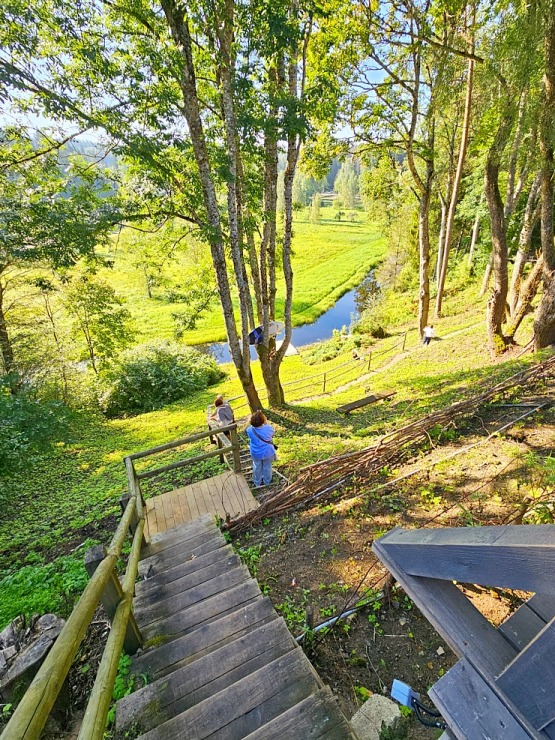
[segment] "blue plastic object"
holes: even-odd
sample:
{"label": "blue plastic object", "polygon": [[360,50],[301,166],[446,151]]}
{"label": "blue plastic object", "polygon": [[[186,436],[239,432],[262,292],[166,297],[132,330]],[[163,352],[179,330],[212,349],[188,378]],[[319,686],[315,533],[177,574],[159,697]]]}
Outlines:
{"label": "blue plastic object", "polygon": [[402,705],[413,709],[413,699],[420,700],[420,694],[416,692],[407,684],[397,679],[394,679],[391,690],[391,697]]}

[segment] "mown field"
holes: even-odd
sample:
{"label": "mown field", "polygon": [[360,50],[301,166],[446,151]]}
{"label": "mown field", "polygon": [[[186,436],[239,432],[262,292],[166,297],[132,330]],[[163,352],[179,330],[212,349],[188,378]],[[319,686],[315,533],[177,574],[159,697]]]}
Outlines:
{"label": "mown field", "polygon": [[[357,212],[357,222],[336,221],[333,216],[336,209],[322,207],[322,216],[318,224],[311,223],[305,212],[297,214],[294,227],[293,254],[294,285],[293,324],[297,326],[313,321],[332,306],[346,292],[357,286],[368,272],[382,260],[387,244],[375,225],[366,221],[365,213]],[[129,243],[137,237],[136,233],[128,230],[119,237],[115,250],[113,268],[101,270],[102,274],[124,299],[135,320],[137,341],[146,341],[156,338],[172,339],[174,335],[174,324],[171,314],[183,307],[179,302],[171,303],[164,297],[167,291],[155,288],[152,300],[147,297],[144,275],[129,257]],[[199,321],[196,328],[183,334],[183,342],[195,345],[226,340],[224,323],[219,304],[215,297],[210,309]],[[197,245],[192,255],[178,255],[169,271],[173,282],[185,281],[195,268],[194,260],[207,261],[206,249]],[[282,318],[283,292],[283,281],[278,281],[277,318]]]}

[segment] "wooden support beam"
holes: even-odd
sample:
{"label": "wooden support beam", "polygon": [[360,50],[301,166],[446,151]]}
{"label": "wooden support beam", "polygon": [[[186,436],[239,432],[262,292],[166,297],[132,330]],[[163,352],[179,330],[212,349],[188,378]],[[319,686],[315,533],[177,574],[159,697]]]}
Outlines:
{"label": "wooden support beam", "polygon": [[450,581],[408,575],[391,556],[388,548],[383,545],[387,536],[374,542],[372,549],[416,604],[425,616],[458,656],[465,656],[481,675],[492,677],[500,674],[516,655],[516,651],[509,643],[471,603],[463,593]]}
{"label": "wooden support beam", "polygon": [[463,659],[447,672],[428,692],[432,700],[448,724],[451,731],[458,740],[475,740],[487,738],[489,740],[528,740],[541,737],[517,711],[497,693],[491,685],[472,667],[468,661]]}
{"label": "wooden support beam", "polygon": [[[115,570],[112,570],[110,577],[105,586],[101,596],[101,601],[109,619],[113,622],[119,604],[123,597],[123,591],[119,580],[116,575]],[[127,654],[132,655],[142,646],[142,639],[139,629],[132,612],[127,623],[124,644],[124,648]],[[91,548],[86,552],[85,559],[85,568],[90,578],[105,558],[107,554],[106,548],[100,544]]]}
{"label": "wooden support beam", "polygon": [[525,649],[520,652],[499,677],[497,683],[500,688],[527,718],[536,730],[540,730],[555,720],[555,704],[553,690],[555,683],[555,619],[553,619],[535,638]]}
{"label": "wooden support beam", "polygon": [[498,526],[406,530],[396,528],[380,539],[380,549],[387,552],[389,558],[410,575],[434,578],[537,592],[548,595],[555,595],[555,580],[552,575],[555,570],[555,525]]}

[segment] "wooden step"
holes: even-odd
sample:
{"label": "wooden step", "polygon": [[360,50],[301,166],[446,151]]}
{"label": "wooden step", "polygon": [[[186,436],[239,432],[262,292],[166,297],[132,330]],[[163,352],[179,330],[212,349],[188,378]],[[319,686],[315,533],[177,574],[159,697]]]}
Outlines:
{"label": "wooden step", "polygon": [[157,554],[144,559],[139,562],[139,572],[140,576],[147,579],[162,572],[182,563],[226,546],[225,540],[218,531],[206,535],[202,535],[197,538],[186,543],[186,548],[178,543]]}
{"label": "wooden step", "polygon": [[209,737],[213,740],[240,740],[259,727],[273,719],[320,688],[320,681],[301,650],[293,650],[201,702],[188,710],[141,736],[146,740],[192,740],[202,740]]}
{"label": "wooden step", "polygon": [[172,639],[185,634],[200,626],[220,618],[255,601],[263,598],[257,583],[254,579],[249,579],[226,591],[224,599],[220,593],[195,604],[191,608],[182,610],[165,618],[143,626],[141,630],[144,639],[148,641],[163,635],[168,642]]}
{"label": "wooden step", "polygon": [[[173,595],[168,591],[165,599],[142,607],[140,601],[134,606],[135,617],[140,629],[153,624],[175,613],[188,608],[216,594],[220,594],[225,598],[225,591],[250,578],[250,574],[246,566],[236,566],[231,570],[223,573],[207,581],[198,584],[184,591],[177,589]],[[172,584],[167,587],[170,589]]]}
{"label": "wooden step", "polygon": [[536,730],[540,730],[555,720],[555,699],[553,695],[553,687],[555,683],[555,617],[535,637],[516,657],[507,667],[499,677],[496,683],[499,687],[527,719]]}
{"label": "wooden step", "polygon": [[266,724],[249,734],[244,740],[275,740],[275,738],[298,738],[298,740],[343,740],[356,737],[351,727],[339,709],[336,700],[328,686],[324,687]]}
{"label": "wooden step", "polygon": [[[157,586],[142,591],[135,601],[136,610],[144,614],[148,609],[156,611],[160,608],[160,603],[179,596],[184,592],[203,584],[207,584],[216,577],[224,575],[235,569],[240,570],[244,568],[238,555],[233,552],[232,548],[226,548],[227,556],[198,568],[191,568],[191,571],[175,579]],[[197,565],[197,560],[189,561],[190,566]]]}
{"label": "wooden step", "polygon": [[[151,542],[142,548],[141,555],[141,562],[162,553],[171,548],[179,547],[182,550],[190,549],[207,538],[217,536],[224,537],[214,523],[210,524],[207,523],[200,527],[191,528],[191,523],[163,532],[161,538]],[[196,524],[195,520],[192,524]]]}
{"label": "wooden step", "polygon": [[133,658],[132,671],[135,675],[146,674],[150,680],[164,676],[241,636],[255,627],[278,618],[270,600],[263,597],[225,616],[202,625],[182,636],[178,636],[164,644],[152,647]]}
{"label": "wooden step", "polygon": [[189,556],[183,561],[172,567],[168,568],[157,574],[137,582],[135,586],[135,593],[140,596],[150,593],[162,586],[175,581],[185,576],[215,563],[229,558],[233,553],[233,548],[229,545],[210,551],[199,556]]}
{"label": "wooden step", "polygon": [[181,540],[193,537],[207,529],[209,530],[216,529],[214,518],[212,514],[205,514],[188,522],[158,533],[154,534],[151,539],[151,543],[149,547],[156,545],[161,542],[172,540]]}
{"label": "wooden step", "polygon": [[524,604],[519,607],[498,629],[511,644],[519,651],[526,647],[555,615],[555,597],[536,594]]}
{"label": "wooden step", "polygon": [[[119,701],[116,708],[117,728],[123,730],[133,724],[138,724],[143,732],[147,731],[192,707],[292,650],[299,650],[282,619],[278,619],[261,626],[172,673],[170,677],[164,677]],[[154,705],[157,711],[150,711]]]}

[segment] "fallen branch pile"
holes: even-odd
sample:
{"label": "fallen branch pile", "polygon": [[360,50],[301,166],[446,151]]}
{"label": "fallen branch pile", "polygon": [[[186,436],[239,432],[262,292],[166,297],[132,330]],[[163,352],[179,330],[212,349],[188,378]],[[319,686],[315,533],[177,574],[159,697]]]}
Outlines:
{"label": "fallen branch pile", "polygon": [[230,523],[229,530],[235,534],[267,516],[274,516],[298,507],[347,484],[353,477],[366,478],[376,474],[386,466],[397,462],[409,453],[411,447],[429,437],[430,431],[438,426],[444,426],[458,418],[473,414],[481,405],[506,392],[524,384],[529,385],[555,372],[555,355],[547,360],[531,367],[466,399],[427,415],[403,427],[383,436],[377,443],[362,450],[332,457],[320,462],[302,468],[297,479],[275,495],[262,503],[259,508]]}

